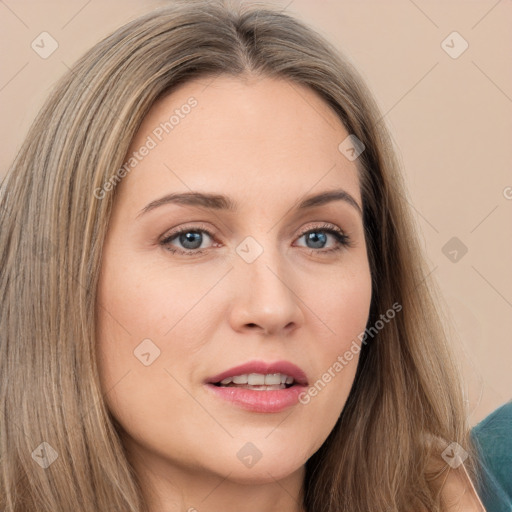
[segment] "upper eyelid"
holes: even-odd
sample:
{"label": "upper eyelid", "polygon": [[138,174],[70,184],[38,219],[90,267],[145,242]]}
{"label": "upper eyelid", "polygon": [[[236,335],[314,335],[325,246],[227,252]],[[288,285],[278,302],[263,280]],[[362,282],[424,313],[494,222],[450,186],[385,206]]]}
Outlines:
{"label": "upper eyelid", "polygon": [[161,238],[165,240],[183,232],[194,231],[198,231],[207,232],[211,237],[215,236],[215,230],[209,228],[204,225],[200,224],[195,224],[188,226],[186,223],[184,226],[180,226],[167,231],[164,234]]}
{"label": "upper eyelid", "polygon": [[340,227],[333,223],[322,221],[315,221],[317,222],[321,222],[321,225],[315,225],[306,227],[300,230],[300,236],[302,236],[309,231],[315,230],[316,229],[320,231],[323,230],[329,230],[329,229],[343,233],[345,233],[345,231]]}

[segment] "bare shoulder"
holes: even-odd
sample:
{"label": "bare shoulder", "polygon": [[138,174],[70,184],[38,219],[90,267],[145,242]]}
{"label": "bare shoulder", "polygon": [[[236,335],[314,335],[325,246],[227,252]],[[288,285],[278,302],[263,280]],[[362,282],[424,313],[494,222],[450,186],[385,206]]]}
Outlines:
{"label": "bare shoulder", "polygon": [[476,492],[475,488],[463,464],[456,469],[450,468],[443,477],[442,490],[441,494],[444,512],[486,512],[484,507]]}
{"label": "bare shoulder", "polygon": [[428,463],[426,469],[427,474],[433,478],[432,482],[440,496],[441,502],[441,507],[443,512],[487,512],[477,493],[473,483],[463,462],[456,467],[451,467],[443,458],[440,454],[446,449],[447,443],[443,439],[431,436],[426,439],[426,445],[429,451]]}

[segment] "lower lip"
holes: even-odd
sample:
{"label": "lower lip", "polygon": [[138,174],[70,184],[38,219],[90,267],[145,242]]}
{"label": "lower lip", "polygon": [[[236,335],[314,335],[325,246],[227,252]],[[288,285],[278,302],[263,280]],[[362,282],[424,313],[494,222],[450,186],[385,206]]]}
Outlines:
{"label": "lower lip", "polygon": [[239,407],[252,412],[267,413],[274,413],[282,411],[298,403],[300,393],[306,389],[306,386],[298,385],[294,385],[288,388],[277,390],[253,390],[245,388],[231,387],[223,387],[208,383],[205,387],[217,396]]}

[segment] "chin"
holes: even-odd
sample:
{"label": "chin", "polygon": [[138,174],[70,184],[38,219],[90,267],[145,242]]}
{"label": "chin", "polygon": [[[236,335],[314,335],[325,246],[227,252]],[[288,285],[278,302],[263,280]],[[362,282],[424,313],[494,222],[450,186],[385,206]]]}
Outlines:
{"label": "chin", "polygon": [[[242,468],[238,467],[228,476],[229,480],[235,483],[245,485],[252,485],[274,483],[278,480],[282,480],[300,470],[303,464],[293,465],[285,465],[277,466],[274,464],[264,464],[261,459],[256,465],[251,468]],[[226,476],[225,469],[221,476]]]}
{"label": "chin", "polygon": [[[229,473],[229,479],[234,482],[246,484],[268,483],[283,479],[300,470],[310,456],[302,455],[296,444],[284,447],[268,441],[260,440],[255,439],[254,443],[250,442],[237,442],[235,450],[229,453],[226,451],[216,459],[216,472],[225,476]],[[217,467],[219,459],[223,461],[221,467]]]}

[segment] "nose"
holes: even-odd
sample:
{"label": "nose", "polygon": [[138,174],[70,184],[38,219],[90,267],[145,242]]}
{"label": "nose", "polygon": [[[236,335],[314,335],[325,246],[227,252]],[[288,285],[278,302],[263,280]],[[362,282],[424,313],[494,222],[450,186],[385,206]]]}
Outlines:
{"label": "nose", "polygon": [[284,256],[276,250],[265,249],[263,253],[252,263],[248,263],[241,258],[237,258],[235,265],[235,272],[231,272],[235,290],[231,304],[230,323],[233,329],[238,332],[253,331],[268,335],[287,335],[299,327],[304,321],[302,306],[304,304],[299,295],[296,280],[290,267],[285,265]]}

